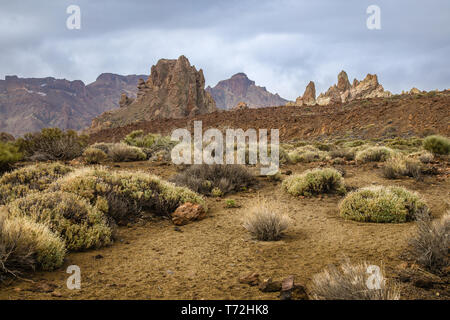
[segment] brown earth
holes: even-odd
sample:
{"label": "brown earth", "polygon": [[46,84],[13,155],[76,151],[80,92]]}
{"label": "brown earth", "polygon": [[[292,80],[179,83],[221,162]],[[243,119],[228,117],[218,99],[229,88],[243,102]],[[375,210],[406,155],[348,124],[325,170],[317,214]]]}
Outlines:
{"label": "brown earth", "polygon": [[122,127],[102,130],[91,134],[91,142],[104,141],[119,141],[127,134],[134,130],[141,129],[148,132],[170,135],[175,128],[185,128],[193,130],[193,121],[202,120],[204,130],[211,127],[222,129],[233,128],[255,128],[280,129],[280,140],[285,141],[294,139],[318,139],[330,137],[357,138],[375,138],[380,137],[424,135],[435,133],[450,135],[450,90],[438,93],[433,93],[413,95],[408,94],[393,96],[389,98],[375,98],[363,100],[357,100],[344,104],[333,104],[326,106],[287,106],[231,111],[222,111],[180,119],[163,119],[138,122]]}
{"label": "brown earth", "polygon": [[[399,281],[402,292],[402,299],[450,299],[448,278],[439,278],[420,270],[416,272],[421,278],[431,279],[432,288],[426,289],[416,287],[411,279],[402,277],[403,268],[397,267],[407,259],[408,239],[415,229],[414,223],[396,224],[376,224],[347,221],[339,217],[337,207],[340,197],[332,195],[314,198],[300,198],[291,196],[282,191],[279,183],[259,177],[259,187],[229,196],[243,207],[236,209],[225,209],[223,199],[208,198],[209,213],[206,219],[176,229],[169,220],[149,218],[141,224],[122,227],[119,231],[119,240],[111,246],[99,250],[69,254],[63,267],[55,272],[41,272],[24,276],[28,281],[16,281],[0,287],[0,299],[278,299],[278,293],[262,293],[258,288],[239,283],[239,278],[254,272],[259,273],[262,278],[271,277],[275,280],[280,280],[290,275],[294,275],[296,283],[307,285],[313,274],[320,271],[329,264],[341,262],[345,257],[354,262],[366,260],[373,264],[383,265],[388,277]],[[443,200],[448,199],[450,187],[449,180],[431,176],[419,182],[412,179],[388,180],[381,178],[380,171],[371,164],[360,166],[344,165],[346,184],[351,187],[361,187],[371,183],[385,185],[399,185],[420,192],[430,206],[435,217],[440,216],[450,208]],[[241,218],[259,194],[277,203],[279,207],[295,221],[281,241],[263,242],[252,240],[246,230],[242,227]],[[173,166],[161,166],[144,162],[120,164],[123,169],[142,169],[168,178],[177,171]],[[81,290],[68,290],[65,285],[69,275],[65,271],[68,266],[74,264],[81,268]],[[297,164],[282,168],[297,173],[318,164]],[[448,170],[448,161],[442,165]]]}

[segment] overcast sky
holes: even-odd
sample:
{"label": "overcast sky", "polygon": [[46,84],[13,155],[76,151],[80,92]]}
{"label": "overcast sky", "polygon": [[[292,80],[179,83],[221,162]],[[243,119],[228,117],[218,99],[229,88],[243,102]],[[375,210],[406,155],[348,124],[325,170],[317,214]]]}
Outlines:
{"label": "overcast sky", "polygon": [[[50,76],[72,80],[81,79],[87,84],[93,81],[100,73],[107,72],[123,74],[149,74],[151,66],[161,58],[176,58],[183,53],[198,69],[203,68],[207,84],[212,86],[238,72],[244,72],[260,86],[291,100],[302,94],[307,83],[315,80],[317,92],[324,91],[336,81],[337,75],[342,69],[347,71],[350,80],[363,78],[368,73],[376,73],[386,89],[395,93],[414,87],[427,90],[450,88],[450,0],[417,1],[413,0],[304,0],[250,0],[228,1],[200,0],[159,1],[117,0],[100,1],[62,0],[16,1],[0,0],[0,78],[14,74],[23,77],[43,77]],[[81,30],[66,29],[67,8],[71,3],[81,7]],[[377,4],[381,10],[381,30],[369,30],[366,25],[368,5]]]}

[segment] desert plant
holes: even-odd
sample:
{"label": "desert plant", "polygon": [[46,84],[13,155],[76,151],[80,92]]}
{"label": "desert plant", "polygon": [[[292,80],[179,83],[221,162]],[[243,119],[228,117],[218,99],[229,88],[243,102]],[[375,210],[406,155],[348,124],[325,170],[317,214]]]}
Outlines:
{"label": "desert plant", "polygon": [[0,140],[0,173],[1,173],[9,169],[10,169],[11,165],[21,160],[22,159],[22,155],[19,151],[18,147],[17,147],[12,144],[8,142],[1,142]]}
{"label": "desert plant", "polygon": [[426,137],[423,142],[423,146],[425,150],[432,152],[433,154],[446,155],[450,153],[450,139],[447,138],[443,136],[437,135],[432,135],[427,137]]}
{"label": "desert plant", "polygon": [[107,158],[107,154],[101,150],[97,148],[88,147],[83,153],[83,157],[86,163],[91,164],[97,164],[102,162],[106,160]]}
{"label": "desert plant", "polygon": [[9,275],[15,276],[24,271],[29,271],[37,269],[44,270],[52,270],[62,265],[66,251],[64,241],[54,234],[44,225],[36,223],[25,217],[8,217],[6,213],[0,207],[0,280]]}
{"label": "desert plant", "polygon": [[373,146],[375,147],[370,147],[359,151],[356,153],[355,160],[359,162],[365,163],[368,162],[377,162],[386,161],[393,154],[393,150],[389,148],[380,146]]}
{"label": "desert plant", "polygon": [[57,128],[43,128],[41,132],[25,134],[23,138],[16,139],[15,143],[19,148],[19,150],[32,159],[41,160],[70,160],[80,156],[87,145],[87,141],[88,137],[83,135],[78,135],[74,130],[69,130],[65,132]]}
{"label": "desert plant", "polygon": [[148,157],[146,155],[139,147],[130,146],[124,143],[117,143],[110,146],[108,152],[108,156],[113,160],[111,161],[120,162],[137,161],[144,160]]}
{"label": "desert plant", "polygon": [[109,149],[114,143],[97,142],[89,146],[89,148],[93,148],[98,149],[102,151],[106,154],[108,154]]}
{"label": "desert plant", "polygon": [[58,235],[65,240],[67,249],[71,251],[78,251],[93,248],[98,248],[110,244],[111,240],[112,230],[107,225],[107,221],[103,213],[96,208],[92,207],[86,200],[75,194],[63,192],[42,192],[32,194],[14,201],[7,205],[10,216],[25,216],[38,223],[44,224],[49,227],[51,231]]}
{"label": "desert plant", "polygon": [[265,241],[272,241],[279,240],[284,232],[290,225],[290,220],[287,215],[281,214],[275,204],[265,199],[258,199],[251,207],[248,213],[244,218],[243,227],[249,231],[252,236],[258,240]]}
{"label": "desert plant", "polygon": [[418,151],[420,152],[413,153],[408,155],[408,157],[415,159],[418,159],[420,162],[425,164],[430,163],[434,160],[434,156],[431,152],[425,151]]}
{"label": "desert plant", "polygon": [[404,176],[413,177],[416,179],[421,179],[421,172],[422,166],[420,161],[413,158],[409,158],[401,154],[397,154],[388,159],[385,164],[383,168],[383,174],[386,178],[391,179],[395,179]]}
{"label": "desert plant", "polygon": [[159,156],[163,153],[170,155],[170,152],[177,143],[176,141],[172,141],[170,137],[164,136],[157,134],[144,134],[143,130],[135,130],[129,134],[124,138],[123,142],[131,146],[140,147],[150,160],[154,160],[158,159],[156,155],[158,152]]}
{"label": "desert plant", "polygon": [[411,251],[417,262],[421,265],[433,271],[438,271],[449,266],[450,264],[449,252],[450,242],[450,213],[448,212],[436,221],[431,221],[431,219],[419,219],[417,222],[417,232],[410,241],[410,245]]}
{"label": "desert plant", "polygon": [[116,221],[119,224],[125,224],[137,218],[142,210],[149,211],[158,215],[167,215],[173,212],[179,206],[184,203],[189,202],[202,205],[206,209],[206,205],[203,198],[198,194],[184,187],[178,187],[173,184],[163,180],[156,176],[140,171],[133,172],[123,171],[111,171],[101,167],[94,168],[82,168],[58,180],[49,188],[53,191],[58,190],[75,193],[86,199],[100,210]]}
{"label": "desert plant", "polygon": [[240,207],[236,202],[234,199],[226,199],[225,202],[226,208],[236,208]]}
{"label": "desert plant", "polygon": [[391,186],[387,187],[381,186],[370,186],[351,192],[343,199],[339,205],[340,215],[346,219],[364,222],[393,223],[400,223],[415,220],[419,217],[428,214],[428,208],[419,195],[402,187],[397,187]]}
{"label": "desert plant", "polygon": [[320,150],[315,147],[308,145],[306,146],[298,147],[288,153],[288,156],[289,162],[294,164],[300,162],[308,163],[310,162],[327,160],[328,156],[327,152],[323,151]]}
{"label": "desert plant", "polygon": [[295,196],[309,196],[324,193],[336,193],[341,194],[345,193],[345,189],[344,180],[341,174],[336,169],[330,168],[315,168],[317,169],[307,170],[301,174],[297,174],[290,176],[282,182],[282,185],[287,192]]}
{"label": "desert plant", "polygon": [[[312,281],[308,289],[311,298],[317,300],[400,300],[400,291],[398,286],[386,279],[381,269],[366,262],[355,264],[351,264],[348,260],[338,267],[333,265],[329,266],[323,271],[313,276]],[[376,284],[373,288],[369,285],[371,276],[376,276]],[[373,271],[378,272],[377,275],[372,274]]]}
{"label": "desert plant", "polygon": [[340,148],[338,149],[330,150],[329,155],[332,159],[338,158],[342,158],[349,161],[352,160],[354,160],[355,156],[355,150],[350,148]]}
{"label": "desert plant", "polygon": [[235,191],[240,191],[243,187],[247,187],[252,185],[257,181],[252,173],[243,166],[239,165],[211,165],[203,164],[201,165],[193,165],[176,175],[172,180],[178,185],[185,186],[196,192],[207,195],[211,195],[213,188],[218,188],[224,194],[225,194]]}
{"label": "desert plant", "polygon": [[46,189],[56,179],[74,170],[69,166],[63,165],[59,163],[38,163],[38,164],[27,166],[4,174],[0,179],[0,204],[4,204],[17,198],[19,198],[31,192],[42,191]]}

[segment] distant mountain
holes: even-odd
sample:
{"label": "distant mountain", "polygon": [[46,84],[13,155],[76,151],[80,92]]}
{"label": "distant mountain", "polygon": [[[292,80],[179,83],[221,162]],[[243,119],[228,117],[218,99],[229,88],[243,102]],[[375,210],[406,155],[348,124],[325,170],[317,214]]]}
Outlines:
{"label": "distant mountain", "polygon": [[237,73],[229,79],[220,81],[216,86],[212,88],[209,85],[205,90],[210,93],[214,99],[218,108],[225,109],[231,109],[240,102],[244,102],[251,108],[285,105],[289,101],[282,98],[277,94],[273,94],[266,90],[266,88],[255,85],[255,82],[249,79],[245,73]]}
{"label": "distant mountain", "polygon": [[20,78],[16,76],[6,76],[4,80],[0,80],[0,131],[8,132],[16,136],[29,132],[34,132],[46,127],[58,127],[62,129],[73,129],[78,130],[89,126],[93,118],[104,112],[118,107],[121,94],[125,93],[131,97],[135,97],[137,92],[137,86],[139,78],[147,78],[147,75],[131,75],[125,76],[109,73],[103,73],[93,83],[86,85],[80,80],[71,81],[49,77],[45,78]]}

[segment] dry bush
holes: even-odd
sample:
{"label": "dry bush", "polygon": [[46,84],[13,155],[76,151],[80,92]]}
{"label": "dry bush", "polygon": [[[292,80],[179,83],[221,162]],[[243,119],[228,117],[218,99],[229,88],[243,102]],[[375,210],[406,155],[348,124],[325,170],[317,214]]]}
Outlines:
{"label": "dry bush", "polygon": [[383,174],[386,178],[390,179],[394,179],[399,178],[405,176],[412,177],[418,180],[421,179],[422,166],[420,161],[412,158],[409,158],[405,156],[400,154],[396,154],[387,160],[383,168]]}
{"label": "dry bush", "polygon": [[427,164],[430,163],[434,160],[434,156],[431,152],[425,151],[421,151],[413,153],[412,153],[407,156],[414,159],[418,159],[421,163]]}
{"label": "dry bush", "polygon": [[107,154],[101,150],[97,148],[89,147],[83,153],[83,157],[86,163],[91,164],[98,164],[106,160],[107,158]]}
{"label": "dry bush", "polygon": [[178,187],[173,184],[163,180],[154,175],[139,171],[134,172],[122,171],[111,171],[101,167],[94,168],[82,168],[58,180],[52,185],[51,190],[54,191],[58,190],[75,193],[86,199],[93,205],[113,219],[119,224],[125,224],[137,218],[142,210],[149,211],[158,215],[169,215],[179,206],[187,202],[195,203],[201,205],[207,210],[204,199],[198,194],[186,188]]}
{"label": "dry bush", "polygon": [[346,192],[344,181],[341,174],[336,169],[330,168],[315,168],[317,169],[307,170],[301,174],[297,174],[290,176],[283,181],[282,185],[287,192],[295,196],[308,196],[325,193],[335,193],[342,194]]}
{"label": "dry bush", "polygon": [[281,214],[275,204],[265,199],[260,199],[250,207],[248,214],[244,218],[243,226],[249,231],[252,236],[258,240],[265,241],[272,241],[279,240],[284,232],[289,226],[291,222],[287,215]]}
{"label": "dry bush", "polygon": [[31,192],[46,190],[50,184],[55,180],[74,170],[70,166],[66,166],[59,163],[41,163],[24,167],[5,174],[0,178],[0,205],[21,197]]}
{"label": "dry bush", "polygon": [[450,153],[450,139],[447,138],[443,136],[437,135],[431,135],[433,136],[429,136],[424,139],[423,144],[424,149],[435,154],[446,155]]}
{"label": "dry bush", "polygon": [[202,164],[200,165],[194,165],[190,166],[182,172],[173,177],[172,181],[176,184],[181,186],[185,186],[196,192],[207,195],[211,195],[213,189],[217,188],[224,194],[236,191],[240,191],[242,188],[250,186],[257,182],[253,174],[243,166],[239,165],[222,165],[214,164],[212,165]]}
{"label": "dry bush", "polygon": [[418,194],[401,187],[387,186],[371,186],[356,190],[351,192],[343,199],[339,205],[340,215],[346,219],[364,222],[393,223],[401,223],[417,219],[428,214],[428,208]]}
{"label": "dry bush", "polygon": [[369,162],[378,162],[385,161],[393,155],[393,150],[389,148],[380,146],[376,146],[372,147],[369,147],[360,151],[356,152],[355,160],[358,162],[364,163]]}
{"label": "dry bush", "polygon": [[140,148],[128,145],[124,143],[116,143],[111,145],[108,151],[108,155],[112,161],[117,162],[124,162],[135,161],[146,160],[147,156]]}
{"label": "dry bush", "polygon": [[417,262],[421,265],[433,271],[438,271],[449,266],[450,264],[449,252],[450,244],[450,212],[448,212],[437,221],[432,221],[429,219],[419,219],[417,222],[417,232],[410,241],[410,245],[411,251]]}
{"label": "dry bush", "polygon": [[87,145],[87,141],[88,137],[83,135],[78,135],[74,130],[69,130],[65,132],[57,128],[46,128],[41,130],[41,132],[27,134],[22,138],[17,139],[15,143],[23,153],[29,157],[33,157],[37,160],[70,160],[80,156]]}
{"label": "dry bush", "polygon": [[322,272],[313,276],[312,282],[308,287],[311,298],[318,300],[400,300],[400,291],[397,285],[387,280],[380,269],[379,289],[374,288],[370,289],[367,282],[371,274],[368,270],[370,264],[364,262],[357,264],[351,264],[347,261],[338,267],[334,266],[329,266]]}
{"label": "dry bush", "polygon": [[63,192],[42,192],[40,193],[34,193],[22,198],[16,200],[8,204],[9,215],[18,217],[25,216],[37,223],[45,224],[50,230],[64,239],[68,250],[73,251],[77,251],[101,247],[111,243],[112,229],[107,225],[107,221],[103,213],[90,205],[88,201],[75,194]]}
{"label": "dry bush", "polygon": [[17,275],[24,271],[29,271],[37,269],[44,270],[52,270],[62,265],[66,253],[64,241],[54,234],[44,225],[36,223],[25,217],[8,217],[4,210],[0,207],[0,280],[9,275]]}
{"label": "dry bush", "polygon": [[330,150],[329,155],[332,159],[338,158],[342,158],[348,161],[353,160],[354,160],[355,156],[355,150],[351,148],[340,148],[338,149]]}
{"label": "dry bush", "polygon": [[102,151],[106,154],[108,154],[109,148],[115,143],[111,143],[100,142],[96,143],[95,143],[89,146],[89,148],[93,148],[98,149]]}

